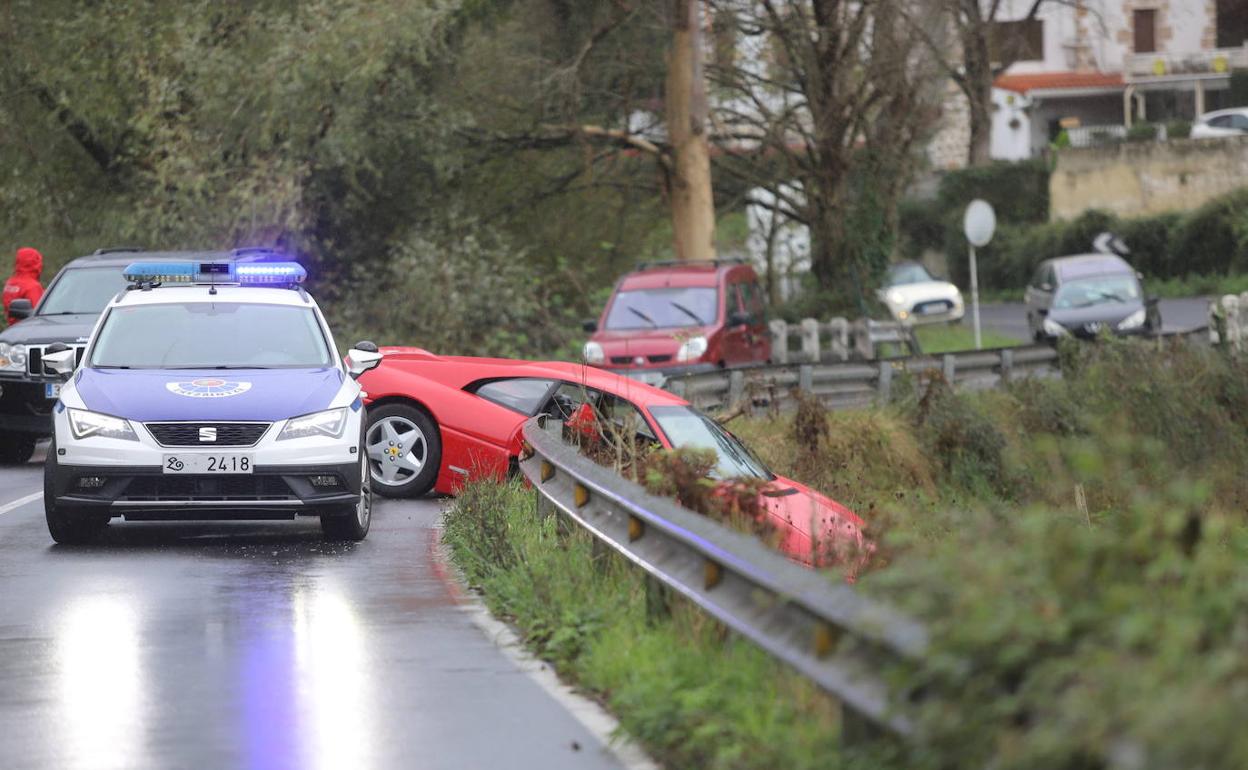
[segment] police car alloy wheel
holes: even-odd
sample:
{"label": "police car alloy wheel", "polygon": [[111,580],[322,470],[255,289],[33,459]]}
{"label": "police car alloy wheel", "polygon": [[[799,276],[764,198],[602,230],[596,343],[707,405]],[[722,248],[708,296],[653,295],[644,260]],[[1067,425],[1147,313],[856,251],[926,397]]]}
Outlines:
{"label": "police car alloy wheel", "polygon": [[440,435],[435,423],[425,412],[406,404],[387,404],[369,411],[369,427],[365,443],[374,490],[385,497],[404,498],[422,496],[434,486],[441,461],[441,448]]}
{"label": "police car alloy wheel", "polygon": [[341,360],[322,313],[300,284],[305,274],[301,265],[281,262],[236,263],[228,261],[134,263],[124,271],[131,287],[117,295],[101,315],[80,358],[71,350],[44,354],[44,365],[65,379],[53,411],[54,449],[45,468],[45,504],[50,534],[59,542],[86,539],[112,516],[141,521],[260,520],[318,516],[327,537],[359,541],[367,534],[371,515],[371,486],[363,444],[366,414],[357,377],[381,361],[376,353]]}

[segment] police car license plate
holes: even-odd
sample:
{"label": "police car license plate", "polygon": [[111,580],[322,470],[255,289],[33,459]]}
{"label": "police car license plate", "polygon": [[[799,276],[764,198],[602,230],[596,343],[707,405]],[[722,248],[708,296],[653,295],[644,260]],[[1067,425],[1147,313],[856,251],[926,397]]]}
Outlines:
{"label": "police car license plate", "polygon": [[45,397],[49,399],[54,399],[59,398],[62,387],[62,383],[45,383]]}
{"label": "police car license plate", "polygon": [[162,473],[167,474],[251,474],[253,470],[253,461],[251,455],[239,454],[183,454],[179,455],[167,454],[163,456]]}

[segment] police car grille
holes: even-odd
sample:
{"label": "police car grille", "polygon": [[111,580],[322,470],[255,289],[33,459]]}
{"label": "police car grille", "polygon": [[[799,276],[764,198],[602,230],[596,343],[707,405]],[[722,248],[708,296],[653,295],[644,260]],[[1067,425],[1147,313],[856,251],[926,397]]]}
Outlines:
{"label": "police car grille", "polygon": [[163,476],[139,476],[132,479],[118,499],[125,501],[145,502],[232,501],[281,501],[298,499],[281,476],[265,475],[209,476]]}
{"label": "police car grille", "polygon": [[[147,423],[146,426],[158,443],[167,447],[190,446],[204,447],[221,446],[252,446],[258,441],[272,423],[178,422],[167,423]],[[215,441],[205,441],[200,429],[208,429],[215,432]]]}

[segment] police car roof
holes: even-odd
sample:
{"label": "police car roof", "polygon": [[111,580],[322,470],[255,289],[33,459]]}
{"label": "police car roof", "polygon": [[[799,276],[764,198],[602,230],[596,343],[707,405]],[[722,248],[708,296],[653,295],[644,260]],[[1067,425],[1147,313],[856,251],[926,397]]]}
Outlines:
{"label": "police car roof", "polygon": [[183,283],[158,286],[149,290],[133,289],[124,291],[113,301],[112,306],[132,306],[176,303],[181,304],[222,302],[254,304],[271,304],[313,307],[313,300],[306,293],[285,288],[226,285],[215,286],[215,294],[211,293],[208,284],[187,284]]}
{"label": "police car roof", "polygon": [[279,252],[263,249],[237,249],[233,251],[216,250],[166,251],[147,251],[140,249],[102,249],[94,254],[76,258],[67,264],[65,268],[94,267],[117,267],[123,269],[136,261],[171,262],[226,261],[247,262],[280,259],[284,256]]}

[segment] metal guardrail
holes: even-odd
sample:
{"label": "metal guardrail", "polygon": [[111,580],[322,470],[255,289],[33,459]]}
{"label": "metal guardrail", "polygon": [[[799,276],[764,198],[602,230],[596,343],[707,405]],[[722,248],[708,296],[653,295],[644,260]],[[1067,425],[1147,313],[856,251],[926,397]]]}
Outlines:
{"label": "metal guardrail", "polygon": [[843,729],[854,735],[864,725],[907,737],[914,733],[914,722],[897,707],[880,672],[885,661],[918,660],[927,652],[928,634],[924,626],[858,594],[854,589],[794,563],[752,537],[727,528],[668,499],[651,495],[638,485],[593,462],[561,438],[561,423],[536,417],[525,424],[523,433],[526,444],[519,466],[538,493],[539,513],[565,517],[645,572],[655,582],[686,598],[712,617],[804,675],[840,701],[846,718]]}
{"label": "metal guardrail", "polygon": [[956,386],[973,389],[988,389],[1026,376],[1053,376],[1057,374],[1057,351],[1049,345],[1028,346],[878,360],[872,362],[760,366],[676,376],[668,379],[663,387],[702,409],[728,408],[747,398],[764,399],[782,409],[792,405],[792,390],[816,397],[829,408],[854,408],[890,400],[895,378],[902,373],[918,374],[931,369],[940,370],[947,381]]}

